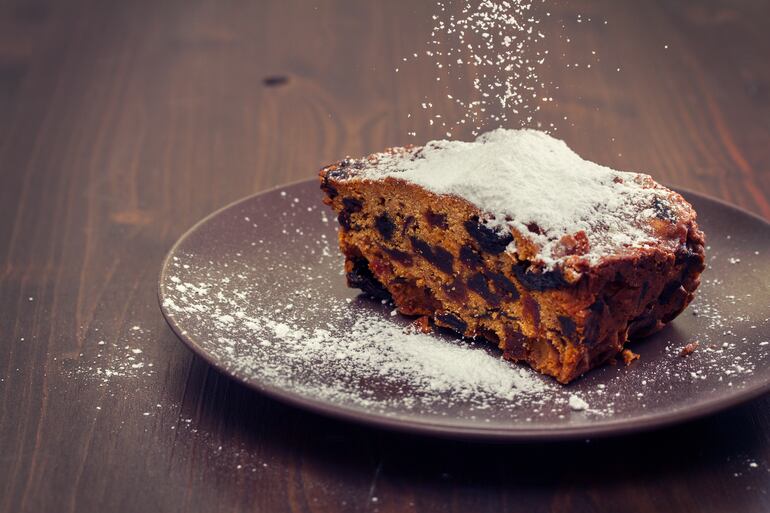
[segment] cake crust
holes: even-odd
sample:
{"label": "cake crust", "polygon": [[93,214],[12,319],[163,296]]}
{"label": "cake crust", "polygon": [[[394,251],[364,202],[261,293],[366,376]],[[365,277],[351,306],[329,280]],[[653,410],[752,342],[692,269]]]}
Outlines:
{"label": "cake crust", "polygon": [[483,337],[498,345],[507,359],[523,362],[565,384],[620,353],[628,340],[656,332],[678,315],[692,299],[704,266],[704,239],[691,206],[680,196],[640,174],[622,179],[640,179],[640,189],[654,188],[656,193],[650,205],[653,214],[643,220],[649,237],[643,244],[606,251],[597,258],[591,254],[592,234],[583,230],[550,236],[556,243],[547,242],[548,258],[540,258],[545,251],[537,222],[529,220],[526,233],[512,222],[501,229],[487,221],[500,212],[489,212],[460,195],[438,193],[396,174],[371,173],[387,159],[409,159],[422,150],[417,147],[393,149],[358,160],[347,159],[322,168],[319,174],[325,201],[337,214],[340,225],[339,238],[348,284],[378,298],[392,298],[400,314],[429,317],[435,325],[453,330],[466,337]]}

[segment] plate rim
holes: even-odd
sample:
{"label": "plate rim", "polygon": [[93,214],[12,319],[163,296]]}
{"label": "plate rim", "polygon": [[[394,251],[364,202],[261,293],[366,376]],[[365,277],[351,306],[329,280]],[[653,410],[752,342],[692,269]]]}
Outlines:
{"label": "plate rim", "polygon": [[[354,407],[348,407],[321,400],[311,399],[305,395],[283,388],[250,380],[229,368],[209,353],[177,324],[174,314],[164,306],[164,285],[174,256],[180,246],[202,226],[222,213],[252,200],[279,190],[311,183],[317,180],[310,178],[278,185],[236,200],[212,212],[198,221],[181,235],[164,256],[159,275],[157,297],[162,315],[177,338],[190,350],[217,371],[255,391],[280,402],[325,416],[392,431],[454,439],[499,442],[556,441],[620,436],[652,430],[687,422],[726,410],[752,400],[770,391],[770,378],[753,386],[737,390],[733,394],[706,401],[695,406],[646,416],[605,422],[595,425],[588,424],[571,427],[543,428],[485,428],[481,426],[450,426],[440,423],[386,415]],[[770,221],[741,207],[731,204],[724,200],[683,187],[667,186],[679,194],[695,196],[748,216],[770,228]]]}

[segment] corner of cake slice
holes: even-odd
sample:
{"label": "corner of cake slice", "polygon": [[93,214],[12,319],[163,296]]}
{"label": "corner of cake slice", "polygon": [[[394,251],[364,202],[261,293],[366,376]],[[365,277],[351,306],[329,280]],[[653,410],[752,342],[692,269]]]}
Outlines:
{"label": "corner of cake slice", "polygon": [[698,229],[695,210],[678,194],[656,183],[649,175],[616,171],[580,158],[565,143],[539,131],[497,129],[470,142],[432,141],[421,147],[395,148],[360,159],[345,159],[319,171],[325,202],[338,214],[340,248],[343,253],[348,284],[380,298],[391,297],[402,314],[430,317],[436,325],[452,329],[466,337],[483,337],[498,345],[507,359],[523,362],[565,384],[620,353],[628,339],[653,333],[680,314],[693,297],[704,268],[704,234]]}

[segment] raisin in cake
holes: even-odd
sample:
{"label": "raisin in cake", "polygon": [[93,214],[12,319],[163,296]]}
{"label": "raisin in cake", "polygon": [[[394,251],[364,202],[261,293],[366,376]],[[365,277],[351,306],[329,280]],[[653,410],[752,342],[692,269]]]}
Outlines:
{"label": "raisin in cake", "polygon": [[654,333],[678,315],[691,302],[704,268],[704,239],[691,206],[678,194],[656,183],[647,175],[617,171],[583,160],[564,143],[538,131],[497,129],[472,142],[434,141],[422,147],[396,148],[358,160],[346,159],[319,171],[325,201],[338,214],[340,247],[344,254],[348,284],[377,297],[391,297],[402,314],[430,317],[437,326],[450,328],[467,337],[483,337],[499,345],[507,359],[524,362],[564,384],[620,353],[628,339]]}

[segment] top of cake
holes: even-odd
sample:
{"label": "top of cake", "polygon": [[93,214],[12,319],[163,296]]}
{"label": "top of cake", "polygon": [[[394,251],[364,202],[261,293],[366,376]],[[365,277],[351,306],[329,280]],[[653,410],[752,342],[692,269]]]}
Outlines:
{"label": "top of cake", "polygon": [[496,230],[513,232],[516,236],[507,250],[514,253],[523,251],[522,242],[527,241],[529,260],[548,270],[564,262],[595,264],[609,256],[623,254],[632,249],[655,246],[670,242],[672,249],[681,242],[681,230],[669,229],[695,216],[690,207],[679,195],[657,184],[649,175],[617,171],[581,158],[562,141],[540,131],[498,129],[482,135],[472,142],[437,140],[420,147],[397,148],[356,161],[347,161],[348,179],[399,179],[416,184],[436,194],[453,195],[468,201],[481,211],[484,223]]}

